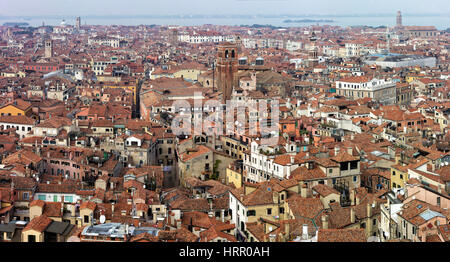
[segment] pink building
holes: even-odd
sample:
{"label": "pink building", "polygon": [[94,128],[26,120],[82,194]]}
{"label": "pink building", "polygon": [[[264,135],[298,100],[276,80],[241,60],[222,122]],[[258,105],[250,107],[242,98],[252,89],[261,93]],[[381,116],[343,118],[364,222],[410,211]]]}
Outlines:
{"label": "pink building", "polygon": [[450,206],[450,201],[449,196],[444,189],[439,190],[439,188],[434,189],[423,185],[419,183],[413,184],[406,184],[407,198],[403,203],[407,203],[415,199],[423,201],[432,205],[438,206],[447,210]]}

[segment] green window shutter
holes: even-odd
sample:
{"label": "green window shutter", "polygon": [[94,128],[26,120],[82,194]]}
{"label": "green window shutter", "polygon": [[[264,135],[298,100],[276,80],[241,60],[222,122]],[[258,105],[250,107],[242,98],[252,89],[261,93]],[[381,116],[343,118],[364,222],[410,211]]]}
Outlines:
{"label": "green window shutter", "polygon": [[40,195],[39,194],[38,199],[41,200],[45,201],[46,199],[46,195]]}
{"label": "green window shutter", "polygon": [[58,198],[57,195],[54,195],[53,198],[53,202],[58,202]]}

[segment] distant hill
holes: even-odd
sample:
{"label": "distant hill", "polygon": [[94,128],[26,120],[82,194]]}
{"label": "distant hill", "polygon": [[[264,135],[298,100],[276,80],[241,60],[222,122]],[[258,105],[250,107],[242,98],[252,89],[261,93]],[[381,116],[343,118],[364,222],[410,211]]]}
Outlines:
{"label": "distant hill", "polygon": [[22,26],[29,26],[29,23],[23,22],[7,22],[2,25],[4,26],[9,26],[13,27],[17,26],[21,27]]}
{"label": "distant hill", "polygon": [[336,21],[332,20],[328,20],[324,19],[317,20],[307,19],[295,20],[287,19],[289,20],[284,20],[283,23],[317,23],[315,22],[320,23],[318,22],[322,23],[324,22],[328,23],[332,23]]}

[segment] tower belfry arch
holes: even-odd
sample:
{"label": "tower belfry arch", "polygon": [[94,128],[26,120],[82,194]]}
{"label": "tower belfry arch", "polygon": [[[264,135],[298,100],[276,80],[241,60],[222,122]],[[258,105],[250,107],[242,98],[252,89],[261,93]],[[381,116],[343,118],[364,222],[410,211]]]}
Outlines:
{"label": "tower belfry arch", "polygon": [[238,59],[237,61],[238,53],[238,48],[236,44],[232,43],[225,43],[219,46],[218,45],[217,58],[217,64],[216,68],[217,72],[217,80],[218,90],[222,92],[222,102],[226,104],[226,101],[231,99],[231,95],[233,88],[238,86],[238,77],[237,73]]}

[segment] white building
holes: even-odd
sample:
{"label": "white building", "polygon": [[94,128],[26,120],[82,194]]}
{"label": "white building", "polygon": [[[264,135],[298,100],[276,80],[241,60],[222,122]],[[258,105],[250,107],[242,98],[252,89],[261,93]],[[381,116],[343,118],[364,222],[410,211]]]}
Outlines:
{"label": "white building", "polygon": [[102,45],[110,46],[115,48],[120,47],[120,39],[109,37],[96,37],[92,38],[89,38],[88,40],[88,44],[91,45],[95,44]]}
{"label": "white building", "polygon": [[212,42],[216,43],[221,42],[233,42],[235,41],[234,36],[227,36],[219,34],[206,32],[207,33],[202,33],[196,34],[198,33],[178,35],[178,40],[182,42],[193,43],[199,43]]}
{"label": "white building", "polygon": [[356,42],[347,42],[349,43],[345,43],[346,56],[349,57],[357,57],[361,55],[361,50],[363,46],[362,43]]}
{"label": "white building", "polygon": [[[284,146],[268,147],[267,145],[259,145],[259,142],[254,141],[250,145],[251,154],[244,154],[243,165],[246,172],[246,182],[260,182],[268,180],[274,177],[280,179],[288,179],[290,176],[292,171],[299,166],[294,161],[295,154],[297,153],[297,148],[296,144],[287,142]],[[281,149],[282,147],[286,150],[287,154],[277,154],[277,151]]]}
{"label": "white building", "polygon": [[377,101],[385,105],[388,104],[394,104],[396,101],[396,84],[392,80],[388,79],[379,79],[375,78],[371,79],[363,76],[359,76],[355,77],[351,77],[343,79],[336,81],[336,91],[338,95],[344,96],[351,99],[358,99],[367,97]]}
{"label": "white building", "polygon": [[7,129],[14,128],[16,129],[16,133],[22,138],[26,137],[26,134],[30,133],[35,124],[36,121],[29,117],[20,115],[18,116],[0,116],[0,129],[4,130]]}
{"label": "white building", "polygon": [[287,50],[293,52],[291,51],[296,51],[302,49],[303,47],[303,43],[301,42],[288,40],[286,43],[286,48]]}
{"label": "white building", "polygon": [[229,205],[231,216],[231,222],[229,223],[236,225],[236,227],[242,231],[242,226],[240,225],[246,225],[244,224],[248,222],[247,214],[247,210],[245,206],[241,201],[240,199],[235,196],[230,192],[229,193]]}

